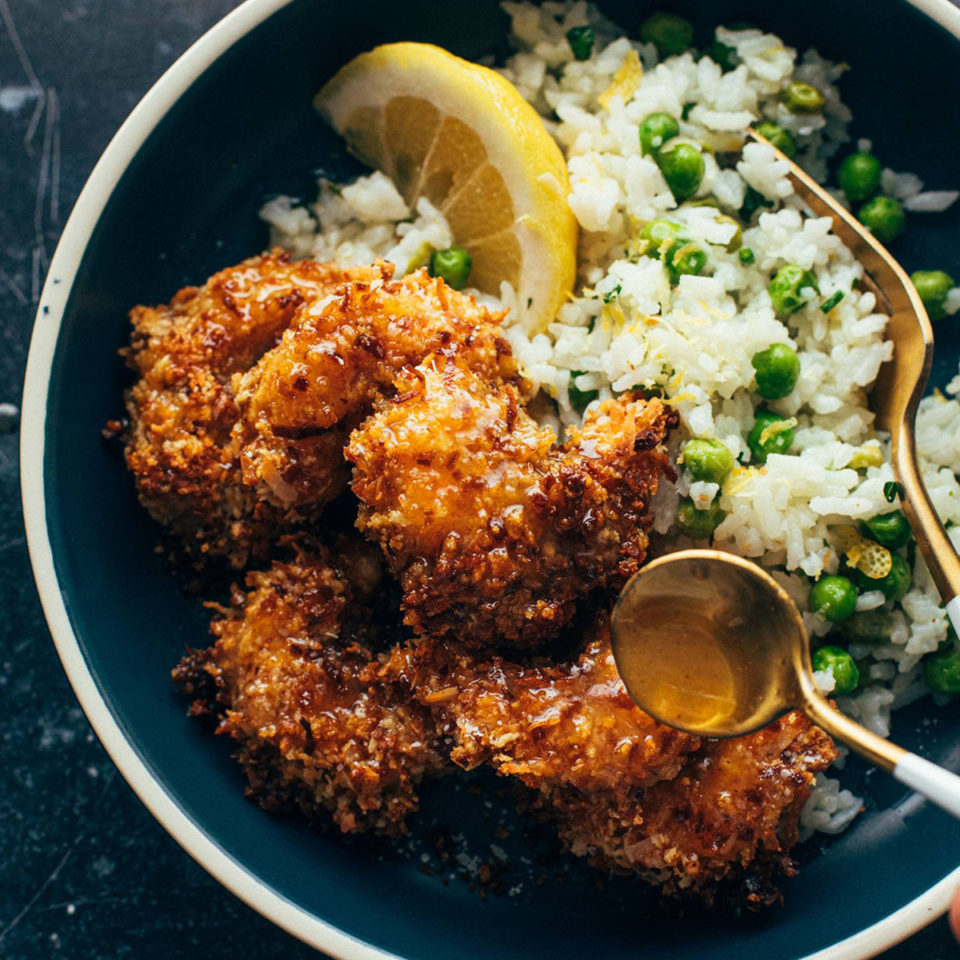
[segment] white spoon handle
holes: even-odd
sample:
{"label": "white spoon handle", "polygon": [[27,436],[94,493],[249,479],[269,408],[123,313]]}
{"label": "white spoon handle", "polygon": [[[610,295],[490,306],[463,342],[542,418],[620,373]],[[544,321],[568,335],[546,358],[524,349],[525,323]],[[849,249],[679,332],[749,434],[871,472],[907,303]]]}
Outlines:
{"label": "white spoon handle", "polygon": [[960,818],[960,777],[938,765],[911,753],[906,753],[895,766],[892,772],[894,777],[902,783],[923,795],[956,817]]}

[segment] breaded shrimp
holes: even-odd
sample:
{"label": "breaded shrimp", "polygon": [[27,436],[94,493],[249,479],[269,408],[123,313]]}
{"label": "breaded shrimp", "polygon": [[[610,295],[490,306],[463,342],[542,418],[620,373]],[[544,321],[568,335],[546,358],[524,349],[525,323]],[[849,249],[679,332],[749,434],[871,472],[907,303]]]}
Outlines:
{"label": "breaded shrimp", "polygon": [[403,367],[416,364],[433,351],[456,352],[479,375],[496,379],[518,377],[509,346],[499,333],[500,314],[492,314],[470,296],[461,294],[422,270],[398,280],[393,280],[393,266],[383,262],[376,265],[374,278],[346,285],[330,298],[316,301],[302,310],[284,334],[279,344],[235,384],[244,420],[234,433],[242,447],[243,474],[248,484],[255,485],[261,496],[284,508],[314,499],[316,468],[323,474],[330,468],[322,456],[316,456],[312,448],[333,433],[338,437],[366,417],[379,397],[392,394],[394,378]]}
{"label": "breaded shrimp", "polygon": [[338,544],[337,559],[313,541],[298,542],[293,560],[247,575],[247,593],[236,590],[232,604],[211,624],[217,643],[208,650],[189,653],[174,672],[175,681],[195,699],[194,712],[212,712],[220,719],[218,731],[238,742],[237,758],[246,771],[250,793],[267,809],[295,808],[321,821],[330,815],[343,833],[369,830],[390,834],[402,831],[404,817],[417,806],[417,786],[424,776],[441,773],[446,761],[431,717],[401,681],[382,677],[371,645],[376,641],[375,618],[370,606],[379,576],[379,558],[361,544]]}
{"label": "breaded shrimp", "polygon": [[[129,424],[124,452],[145,509],[180,541],[192,560],[221,556],[238,569],[251,560],[264,560],[272,541],[291,519],[290,513],[259,501],[254,491],[243,485],[237,455],[229,443],[238,415],[230,384],[231,376],[252,366],[278,339],[301,305],[331,292],[349,278],[370,275],[370,268],[343,269],[335,265],[303,261],[291,263],[288,255],[276,252],[253,258],[214,274],[202,287],[188,287],[178,292],[168,306],[136,307],[131,311],[132,335],[126,361],[140,376],[126,395]],[[340,450],[345,436],[327,438],[316,453],[326,466],[326,475],[313,471],[314,503],[321,503],[343,489],[347,477]]]}
{"label": "breaded shrimp", "polygon": [[797,711],[752,735],[732,740],[700,740],[655,721],[632,703],[615,668],[609,641],[609,618],[600,614],[581,654],[573,662],[519,664],[499,657],[481,658],[436,640],[396,647],[383,672],[414,686],[419,700],[433,711],[438,728],[453,741],[452,760],[468,770],[484,762],[535,791],[530,805],[556,822],[566,846],[601,869],[637,873],[672,895],[691,895],[710,902],[721,896],[756,908],[776,897],[775,876],[791,870],[788,852],[797,841],[797,819],[819,773],[837,756],[833,742]]}
{"label": "breaded shrimp", "polygon": [[531,646],[557,634],[574,613],[576,601],[596,588],[618,587],[641,566],[647,548],[648,502],[669,465],[662,443],[676,417],[659,401],[625,397],[596,404],[566,443],[558,447],[553,430],[538,425],[525,410],[520,392],[511,382],[486,380],[457,357],[436,355],[397,378],[395,395],[379,403],[375,414],[353,432],[345,455],[355,465],[352,488],[362,503],[357,526],[380,544],[404,591],[405,622],[420,634],[449,635],[472,645]]}

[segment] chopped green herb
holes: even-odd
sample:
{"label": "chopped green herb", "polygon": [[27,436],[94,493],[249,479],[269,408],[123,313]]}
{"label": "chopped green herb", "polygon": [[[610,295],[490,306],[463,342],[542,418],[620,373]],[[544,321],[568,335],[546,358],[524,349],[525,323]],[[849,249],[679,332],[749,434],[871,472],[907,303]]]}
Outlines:
{"label": "chopped green herb", "polygon": [[739,212],[742,219],[748,221],[759,208],[766,207],[772,207],[774,204],[755,189],[748,185],[746,190],[743,204]]}
{"label": "chopped green herb", "polygon": [[738,256],[741,263],[745,265],[748,265],[754,262],[755,258],[753,251],[749,248],[744,247],[740,249]]}
{"label": "chopped green herb", "polygon": [[724,73],[734,69],[738,60],[735,49],[715,39],[704,51],[705,55],[716,62],[721,68]]}
{"label": "chopped green herb", "polygon": [[833,294],[822,303],[820,308],[823,313],[828,313],[841,302],[845,295],[843,291],[837,291]]}
{"label": "chopped green herb", "polygon": [[689,102],[683,105],[681,116],[684,121],[688,120],[690,113],[696,104],[693,102]]}
{"label": "chopped green herb", "polygon": [[575,381],[578,377],[583,375],[584,371],[576,371],[571,371],[570,382],[568,389],[568,394],[571,406],[577,411],[577,413],[582,415],[587,405],[597,398],[599,394],[599,390],[581,390],[575,386]]}
{"label": "chopped green herb", "polygon": [[622,285],[617,283],[616,287],[609,291],[603,295],[603,301],[605,304],[609,304],[618,298],[622,290]]}
{"label": "chopped green herb", "polygon": [[883,496],[888,503],[893,503],[901,494],[900,485],[895,481],[889,481],[884,484],[883,489]]}
{"label": "chopped green herb", "polygon": [[575,26],[566,32],[566,37],[574,56],[577,61],[587,61],[591,56],[594,44],[594,33],[591,26]]}

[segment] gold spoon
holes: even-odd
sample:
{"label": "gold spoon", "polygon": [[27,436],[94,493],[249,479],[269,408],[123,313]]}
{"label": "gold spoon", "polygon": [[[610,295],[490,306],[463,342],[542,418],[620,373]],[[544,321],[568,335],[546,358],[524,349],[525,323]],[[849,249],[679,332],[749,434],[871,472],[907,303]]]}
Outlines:
{"label": "gold spoon", "polygon": [[893,358],[882,366],[871,395],[871,406],[876,416],[876,426],[890,433],[893,468],[901,486],[901,506],[915,536],[919,549],[942,598],[953,627],[960,635],[960,560],[930,500],[918,470],[914,431],[917,407],[925,389],[933,358],[933,333],[927,313],[911,280],[894,258],[860,222],[813,179],[754,130],[748,130],[748,137],[772,147],[778,158],[790,164],[789,177],[797,195],[815,214],[832,218],[834,232],[864,268],[863,286],[876,295],[879,309],[890,317],[886,331],[894,346]]}
{"label": "gold spoon", "polygon": [[629,695],[643,710],[662,722],[701,737],[741,736],[761,728],[791,709],[801,708],[814,723],[954,815],[960,818],[960,777],[880,737],[841,713],[820,693],[814,680],[807,634],[795,603],[773,577],[753,562],[719,550],[697,549],[668,554],[648,564],[627,582],[614,609],[611,626],[612,647],[617,666]]}

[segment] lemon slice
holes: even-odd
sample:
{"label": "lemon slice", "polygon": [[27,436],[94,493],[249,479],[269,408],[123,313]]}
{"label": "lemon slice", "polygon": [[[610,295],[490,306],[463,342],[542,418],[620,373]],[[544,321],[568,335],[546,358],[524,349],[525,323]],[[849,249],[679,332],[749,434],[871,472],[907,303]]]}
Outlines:
{"label": "lemon slice", "polygon": [[468,249],[473,261],[469,285],[499,295],[501,280],[512,284],[523,321],[536,329],[551,321],[572,290],[576,271],[577,224],[568,204],[569,183],[565,159],[540,118],[510,82],[492,70],[461,59],[434,45],[405,42],[380,46],[348,62],[321,90],[314,101],[317,109],[345,139],[356,157],[390,176],[409,204],[425,196],[445,215],[457,243]]}

